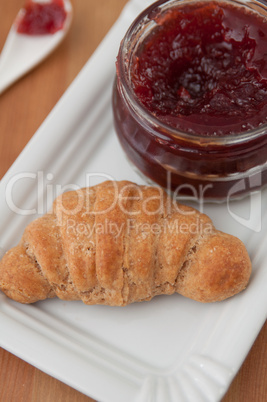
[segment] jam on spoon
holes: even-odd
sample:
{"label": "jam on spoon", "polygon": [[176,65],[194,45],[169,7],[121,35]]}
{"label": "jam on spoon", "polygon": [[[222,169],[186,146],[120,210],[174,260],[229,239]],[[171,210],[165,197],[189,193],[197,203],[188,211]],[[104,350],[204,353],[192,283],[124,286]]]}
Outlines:
{"label": "jam on spoon", "polygon": [[17,29],[19,33],[30,35],[38,35],[53,34],[58,31],[62,29],[67,16],[67,14],[63,0],[52,0],[49,2],[37,2],[29,0],[23,9],[23,13],[22,17],[19,22]]}

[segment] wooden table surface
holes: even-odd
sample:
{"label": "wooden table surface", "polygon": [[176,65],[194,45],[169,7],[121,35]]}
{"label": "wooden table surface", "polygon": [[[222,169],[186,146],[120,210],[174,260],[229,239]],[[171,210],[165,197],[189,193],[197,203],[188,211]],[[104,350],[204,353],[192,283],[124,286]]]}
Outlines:
{"label": "wooden table surface", "polygon": [[[65,40],[58,49],[37,68],[0,96],[0,178],[3,176],[80,70],[96,47],[120,14],[126,0],[72,0],[74,11],[74,17],[71,29]],[[45,374],[4,350],[0,348],[0,401],[7,402],[11,401],[22,402],[51,402],[55,401],[87,402],[93,400],[66,385]],[[265,324],[242,367],[230,387],[222,402],[267,402],[267,324]],[[24,0],[0,1],[0,50],[3,45],[10,26],[19,8],[24,4]]]}

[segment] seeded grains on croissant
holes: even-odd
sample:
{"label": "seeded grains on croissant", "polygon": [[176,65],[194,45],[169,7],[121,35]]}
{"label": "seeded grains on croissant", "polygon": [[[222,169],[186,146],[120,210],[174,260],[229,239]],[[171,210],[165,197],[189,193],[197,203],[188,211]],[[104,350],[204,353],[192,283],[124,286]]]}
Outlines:
{"label": "seeded grains on croissant", "polygon": [[163,190],[157,187],[141,186],[126,181],[118,182],[108,181],[95,186],[65,193],[57,198],[54,202],[52,211],[30,223],[26,228],[19,244],[7,252],[0,263],[0,288],[9,297],[21,303],[31,303],[56,296],[64,300],[81,300],[86,304],[103,304],[115,306],[121,306],[150,299],[156,295],[177,293],[201,302],[211,302],[220,301],[239,293],[247,286],[251,272],[251,263],[244,244],[237,238],[216,230],[207,216],[190,207],[179,204],[171,199]]}

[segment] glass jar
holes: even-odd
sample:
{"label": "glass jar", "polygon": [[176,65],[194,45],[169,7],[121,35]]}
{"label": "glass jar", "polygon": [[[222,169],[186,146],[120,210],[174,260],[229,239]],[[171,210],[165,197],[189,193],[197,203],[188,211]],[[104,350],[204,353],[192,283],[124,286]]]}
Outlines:
{"label": "glass jar", "polygon": [[[129,159],[145,177],[162,186],[170,189],[180,195],[190,196],[212,200],[224,200],[230,198],[238,198],[261,188],[267,184],[267,123],[263,124],[257,128],[236,134],[215,136],[198,134],[181,130],[163,122],[147,109],[137,97],[133,89],[131,79],[131,66],[134,56],[146,38],[152,34],[157,25],[156,21],[157,16],[172,8],[198,2],[190,0],[157,1],[140,14],[128,30],[121,44],[117,60],[117,74],[114,85],[113,96],[113,108],[115,128],[121,145]],[[248,2],[244,0],[224,0],[223,4],[230,3],[237,7],[245,7],[253,12],[259,13],[267,21],[267,7],[266,3],[254,0]],[[209,0],[202,0],[201,3],[210,3]],[[194,129],[194,123],[189,127]]]}

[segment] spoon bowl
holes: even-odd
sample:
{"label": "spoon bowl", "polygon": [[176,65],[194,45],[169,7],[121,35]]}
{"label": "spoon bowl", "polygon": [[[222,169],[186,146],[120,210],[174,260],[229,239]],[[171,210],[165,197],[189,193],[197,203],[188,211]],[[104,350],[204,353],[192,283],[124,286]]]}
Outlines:
{"label": "spoon bowl", "polygon": [[[0,94],[6,90],[11,85],[20,78],[36,66],[42,61],[61,43],[69,29],[72,19],[72,6],[70,0],[64,0],[64,7],[66,15],[62,28],[54,33],[42,35],[24,34],[18,32],[18,24],[24,13],[24,9],[20,10],[12,25],[8,35],[0,57]],[[39,0],[35,0],[35,3],[41,3],[39,4],[49,3],[49,1]]]}

